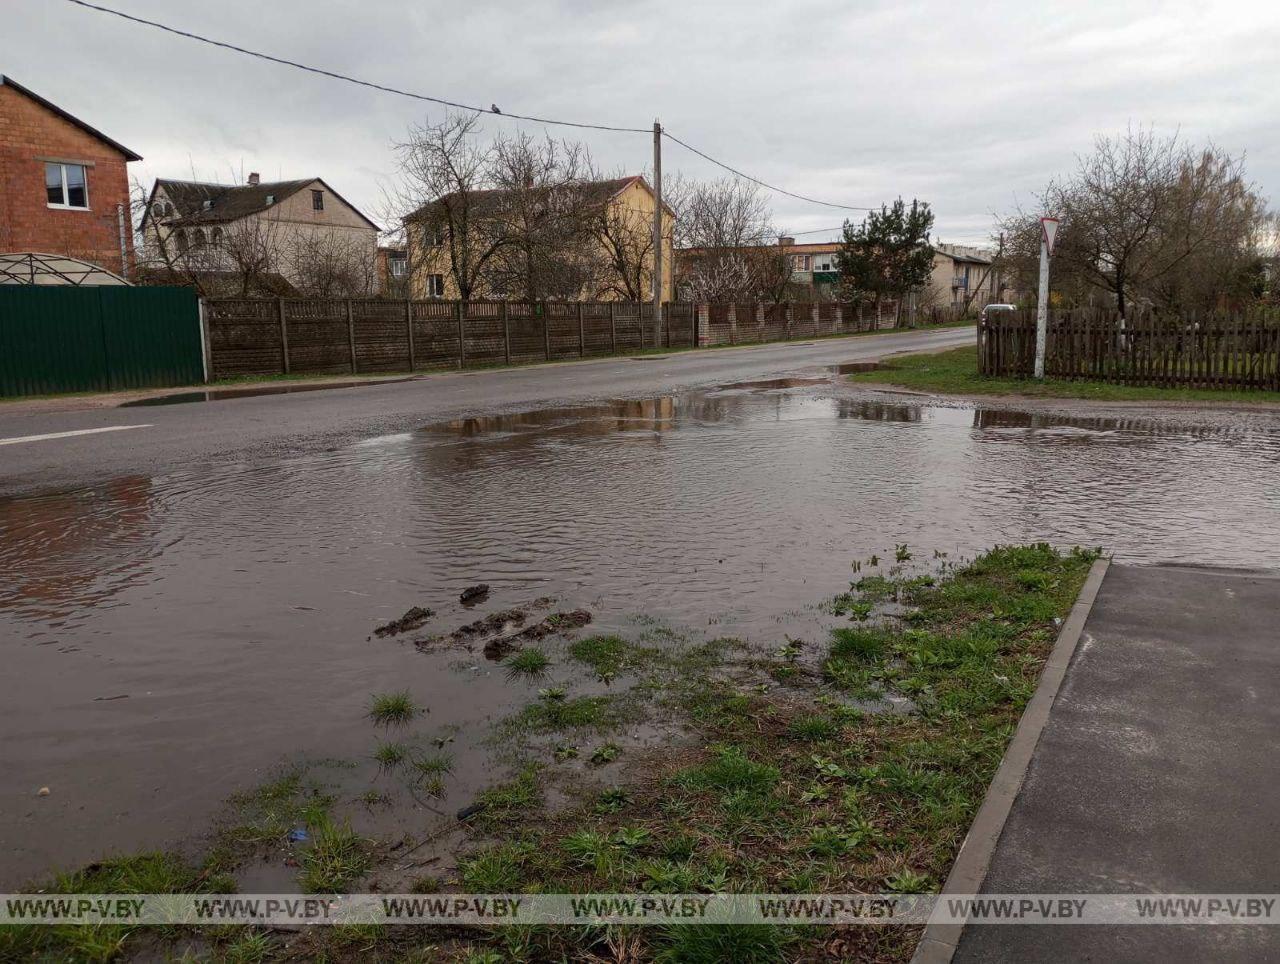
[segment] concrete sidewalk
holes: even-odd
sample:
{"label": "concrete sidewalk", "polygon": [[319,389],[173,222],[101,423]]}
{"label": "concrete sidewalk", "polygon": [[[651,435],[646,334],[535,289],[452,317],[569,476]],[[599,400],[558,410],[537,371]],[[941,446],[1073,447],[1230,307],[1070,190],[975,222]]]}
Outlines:
{"label": "concrete sidewalk", "polygon": [[[992,858],[982,891],[989,893],[1280,893],[1280,572],[1112,565],[1106,576]],[[955,961],[1280,961],[1280,928],[1262,925],[1166,926],[969,926],[963,929]]]}

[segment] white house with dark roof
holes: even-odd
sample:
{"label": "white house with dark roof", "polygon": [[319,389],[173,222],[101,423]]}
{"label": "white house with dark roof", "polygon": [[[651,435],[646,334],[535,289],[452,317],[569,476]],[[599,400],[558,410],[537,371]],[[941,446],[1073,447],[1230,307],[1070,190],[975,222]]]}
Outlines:
{"label": "white house with dark roof", "polygon": [[140,229],[151,265],[197,273],[243,275],[250,269],[280,280],[293,288],[312,294],[371,294],[377,291],[377,225],[320,178],[265,182],[254,172],[245,184],[229,185],[158,178],[147,201]]}

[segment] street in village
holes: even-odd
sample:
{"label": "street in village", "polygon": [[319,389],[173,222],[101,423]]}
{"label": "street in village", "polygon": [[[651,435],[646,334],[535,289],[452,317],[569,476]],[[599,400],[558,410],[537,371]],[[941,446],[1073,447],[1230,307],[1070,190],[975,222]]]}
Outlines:
{"label": "street in village", "polygon": [[[1275,505],[1276,414],[1252,411],[1012,402],[961,403],[848,383],[844,374],[896,352],[941,350],[973,339],[967,328],[424,377],[396,382],[216,398],[157,390],[116,408],[92,398],[7,403],[0,411],[6,494],[0,506],[0,624],[11,647],[0,706],[5,734],[5,886],[109,852],[192,845],[229,795],[256,787],[290,759],[367,759],[368,735],[358,724],[371,693],[408,688],[424,704],[433,733],[445,734],[455,761],[441,798],[412,810],[457,843],[454,818],[503,768],[490,728],[547,681],[524,681],[465,648],[426,650],[369,634],[413,605],[432,607],[444,627],[553,596],[559,609],[590,612],[593,631],[633,635],[658,625],[691,640],[733,635],[765,649],[788,637],[820,637],[831,621],[816,605],[848,585],[850,561],[907,546],[917,555],[963,559],[1001,542],[1101,546],[1123,567],[1168,563],[1268,567],[1275,544],[1256,537],[1255,520]],[[1160,727],[1196,725],[1190,717],[1161,722],[1149,714],[1140,753],[1159,771],[1188,745]],[[1209,648],[1188,663],[1237,691],[1259,669]],[[1237,773],[1215,750],[1216,769],[1196,800],[1204,810]],[[251,892],[290,886],[275,868],[241,879]],[[672,738],[663,726],[646,724],[627,736],[639,749]],[[1200,885],[1193,868],[1159,880],[1171,891]],[[404,830],[404,813],[368,819],[369,831]],[[1254,706],[1236,695],[1230,713],[1247,729]],[[455,601],[465,587],[489,585],[478,606]],[[1115,658],[1099,639],[1087,658],[1093,668]],[[1019,831],[1040,835],[1046,828],[1018,810]],[[349,792],[371,778],[364,771],[336,778]],[[1242,596],[1255,623],[1266,596]],[[1165,675],[1166,690],[1195,684]],[[1122,720],[1112,732],[1140,739]]]}
{"label": "street in village", "polygon": [[658,0],[638,13],[602,4],[409,5],[381,18],[312,3],[177,5],[154,0],[13,0],[0,94],[0,962],[165,961],[423,964],[722,964],[1280,960],[1276,738],[1280,712],[1280,216],[1267,195],[1280,159],[1268,105],[1280,5],[1150,11],[1143,3],[986,5],[962,27],[947,4],[717,7]]}

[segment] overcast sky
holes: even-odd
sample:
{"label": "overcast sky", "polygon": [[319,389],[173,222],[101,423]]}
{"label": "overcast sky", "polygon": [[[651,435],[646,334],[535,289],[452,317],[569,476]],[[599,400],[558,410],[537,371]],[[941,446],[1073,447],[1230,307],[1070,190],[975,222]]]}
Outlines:
{"label": "overcast sky", "polygon": [[[928,200],[937,214],[935,235],[945,241],[980,241],[990,235],[993,214],[1027,204],[1046,180],[1069,169],[1095,136],[1139,124],[1248,154],[1248,172],[1273,201],[1280,184],[1280,6],[1275,0],[1170,2],[1059,0],[996,2],[657,0],[621,3],[562,0],[373,3],[332,0],[96,0],[106,6],[264,52],[430,95],[527,114],[643,128],[658,118],[670,132],[735,167],[795,192],[852,205],[876,205],[900,195]],[[391,144],[414,122],[439,118],[442,108],[269,64],[55,0],[3,0],[0,70],[145,156],[130,169],[146,182],[157,176],[226,181],[255,169],[266,179],[320,176],[377,220],[384,183],[395,174]],[[638,172],[651,162],[651,138],[644,135],[551,129],[587,142],[600,168]],[[776,223],[793,233],[838,226],[848,213],[774,196]],[[702,178],[724,173],[668,142],[663,168]],[[485,121],[488,131],[515,125],[495,117]]]}

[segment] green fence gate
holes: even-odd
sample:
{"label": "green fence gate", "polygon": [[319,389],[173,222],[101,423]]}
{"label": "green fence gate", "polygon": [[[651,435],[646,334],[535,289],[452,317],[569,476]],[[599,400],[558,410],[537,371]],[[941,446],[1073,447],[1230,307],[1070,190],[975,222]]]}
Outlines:
{"label": "green fence gate", "polygon": [[171,386],[201,382],[204,377],[198,298],[192,289],[169,287],[0,285],[0,396],[44,394]]}

